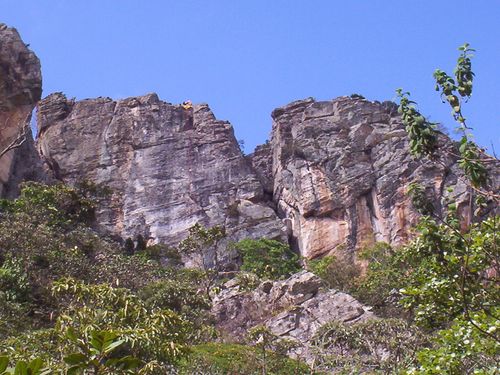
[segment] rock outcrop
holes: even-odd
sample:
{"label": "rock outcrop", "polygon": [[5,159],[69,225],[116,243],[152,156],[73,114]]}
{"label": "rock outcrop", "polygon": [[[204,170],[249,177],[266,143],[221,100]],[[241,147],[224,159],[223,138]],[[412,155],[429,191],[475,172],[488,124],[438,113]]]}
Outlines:
{"label": "rock outcrop", "polygon": [[39,105],[38,118],[39,134],[38,149],[57,179],[71,184],[84,179],[110,187],[112,194],[108,203],[97,212],[98,224],[108,232],[124,238],[140,235],[169,244],[175,244],[185,237],[189,228],[198,222],[207,226],[224,225],[231,240],[264,237],[286,240],[284,226],[266,200],[261,182],[240,150],[229,122],[217,120],[207,105],[201,104],[189,109],[161,101],[155,94],[115,101],[108,98],[102,98],[77,101],[67,99],[63,94],[56,93],[42,100]]}
{"label": "rock outcrop", "polygon": [[272,333],[281,338],[293,340],[302,345],[296,352],[302,356],[307,355],[308,343],[320,327],[332,321],[337,321],[347,323],[353,323],[375,318],[374,314],[350,295],[331,289],[325,288],[321,279],[309,271],[302,271],[282,281],[265,281],[253,291],[240,290],[237,278],[226,283],[220,293],[214,298],[212,311],[214,315],[219,329],[234,339],[243,339],[250,328],[259,325],[266,326]]}
{"label": "rock outcrop", "polygon": [[[371,102],[360,98],[343,97],[330,101],[318,102],[312,99],[298,101],[277,109],[272,113],[273,123],[271,146],[273,165],[273,198],[278,207],[278,213],[288,221],[294,241],[304,257],[313,258],[336,253],[353,257],[355,249],[379,240],[396,245],[406,242],[409,238],[411,227],[415,225],[418,215],[412,206],[407,193],[409,184],[413,182],[421,182],[427,187],[429,195],[438,209],[448,186],[453,186],[456,194],[465,199],[465,185],[457,180],[458,170],[453,159],[446,160],[443,165],[422,160],[416,160],[410,155],[406,133],[395,104],[391,102]],[[442,136],[443,147],[451,147],[450,139]],[[269,175],[264,167],[260,174]]]}
{"label": "rock outcrop", "polygon": [[[113,192],[111,199],[98,213],[98,224],[106,231],[124,238],[140,235],[173,245],[185,237],[189,228],[199,221],[207,226],[225,225],[231,240],[262,237],[288,239],[305,258],[314,258],[329,254],[339,254],[355,260],[355,250],[380,240],[397,246],[407,241],[418,218],[407,193],[410,182],[422,182],[438,211],[448,186],[453,186],[457,195],[466,200],[466,186],[455,177],[460,174],[453,159],[447,159],[441,164],[415,159],[410,155],[406,132],[393,102],[372,102],[358,98],[342,97],[331,101],[319,102],[309,99],[295,102],[274,111],[271,141],[259,147],[249,156],[243,157],[229,122],[217,120],[207,105],[196,105],[191,109],[161,101],[155,94],[115,101],[109,98],[102,98],[74,101],[57,92],[42,100],[39,105],[38,118],[39,134],[38,149],[56,178],[70,184],[83,179],[108,186]],[[442,136],[442,147],[452,147],[448,137]]]}
{"label": "rock outcrop", "polygon": [[[18,184],[24,180],[38,180],[43,179],[43,173],[38,155],[34,146],[30,125],[31,115],[36,103],[40,98],[42,90],[42,80],[39,60],[34,53],[30,50],[21,39],[16,29],[10,28],[0,23],[0,154],[0,197],[13,197],[18,193]],[[11,151],[5,152],[8,148]]]}

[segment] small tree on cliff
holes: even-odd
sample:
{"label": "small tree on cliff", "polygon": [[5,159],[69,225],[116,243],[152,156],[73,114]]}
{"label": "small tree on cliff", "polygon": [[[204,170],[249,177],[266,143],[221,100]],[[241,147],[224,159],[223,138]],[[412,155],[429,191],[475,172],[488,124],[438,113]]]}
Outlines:
{"label": "small tree on cliff", "polygon": [[418,111],[416,103],[409,99],[409,93],[398,88],[397,93],[400,100],[399,109],[409,137],[411,151],[415,157],[426,158],[431,162],[445,165],[445,158],[451,156],[456,158],[464,174],[458,177],[468,186],[470,212],[477,216],[485,206],[493,207],[493,214],[489,219],[470,224],[468,230],[463,230],[457,210],[458,202],[451,200],[447,202],[448,211],[443,217],[434,212],[418,184],[412,184],[410,190],[414,205],[424,215],[418,228],[420,234],[413,243],[406,247],[401,255],[409,267],[402,282],[403,304],[415,313],[416,321],[429,327],[441,329],[432,348],[423,350],[418,354],[419,368],[412,369],[413,373],[477,373],[488,373],[494,368],[500,347],[500,259],[500,219],[496,216],[500,197],[488,174],[488,169],[500,167],[499,160],[486,154],[472,139],[471,129],[463,113],[463,104],[471,97],[474,77],[471,61],[473,49],[466,44],[459,48],[460,53],[453,77],[439,69],[435,71],[436,90],[440,92],[443,102],[449,104],[461,138],[456,148],[444,150],[440,148],[436,124],[431,123]]}
{"label": "small tree on cliff", "polygon": [[194,255],[199,266],[205,273],[205,291],[208,297],[218,277],[221,269],[220,254],[220,243],[226,236],[225,228],[220,226],[215,226],[211,228],[204,228],[201,224],[197,223],[189,229],[189,236],[179,244],[179,249],[180,253]]}

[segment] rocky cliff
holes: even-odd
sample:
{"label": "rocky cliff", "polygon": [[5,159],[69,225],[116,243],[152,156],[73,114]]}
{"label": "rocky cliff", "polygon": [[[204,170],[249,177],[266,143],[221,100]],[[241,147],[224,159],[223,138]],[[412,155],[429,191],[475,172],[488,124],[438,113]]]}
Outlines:
{"label": "rocky cliff", "polygon": [[[356,97],[343,97],[330,101],[318,102],[312,99],[301,100],[277,109],[272,113],[273,123],[271,144],[268,148],[268,157],[272,162],[254,164],[258,168],[263,165],[260,175],[273,177],[273,199],[277,204],[279,216],[285,218],[300,253],[309,259],[336,252],[342,254],[352,256],[354,249],[380,241],[396,245],[406,242],[409,238],[411,229],[416,223],[418,215],[411,205],[407,192],[410,183],[419,182],[426,186],[428,195],[439,212],[442,197],[447,194],[445,187],[453,186],[460,200],[467,200],[466,187],[457,177],[461,175],[454,160],[450,158],[441,163],[434,163],[427,160],[415,160],[410,154],[406,133],[395,104],[391,102],[372,102]],[[452,147],[451,141],[444,135],[440,136],[441,147]],[[462,214],[468,216],[464,207]],[[341,249],[352,250],[347,253]]]}
{"label": "rocky cliff", "polygon": [[[41,77],[38,59],[24,44],[15,30],[0,26],[0,110],[1,148],[6,147],[25,130],[22,146],[4,155],[0,161],[1,195],[14,196],[19,182],[26,179],[43,179],[40,155],[52,177],[70,184],[86,180],[109,187],[112,193],[97,213],[97,223],[101,230],[124,239],[141,235],[153,242],[177,243],[185,237],[189,228],[199,221],[206,226],[225,225],[230,240],[264,237],[289,241],[304,257],[313,258],[336,253],[355,259],[355,250],[378,240],[397,245],[408,240],[418,217],[406,193],[411,182],[422,182],[438,211],[447,186],[452,186],[463,201],[467,201],[466,187],[456,178],[460,173],[453,159],[444,160],[442,164],[415,159],[409,154],[406,132],[393,102],[371,102],[359,97],[343,97],[330,101],[301,100],[277,109],[272,113],[273,123],[270,141],[246,157],[241,153],[230,123],[217,119],[206,104],[186,108],[160,100],[156,94],[118,100],[103,98],[75,101],[60,93],[50,95],[38,103],[38,153],[34,149],[29,129],[30,114],[41,93]],[[451,141],[443,135],[441,147],[451,147]],[[469,216],[465,204],[461,211],[465,217]]]}
{"label": "rocky cliff", "polygon": [[87,180],[110,187],[112,194],[108,204],[98,211],[98,223],[105,230],[124,238],[140,234],[152,240],[172,244],[184,238],[189,228],[199,221],[206,226],[225,225],[231,240],[237,240],[247,237],[265,237],[286,240],[284,226],[266,200],[261,183],[240,150],[229,122],[217,120],[207,105],[201,104],[189,109],[161,101],[155,94],[115,101],[107,98],[77,101],[69,100],[62,94],[52,94],[39,103],[38,119],[39,131],[38,149],[57,179],[70,183]]}
{"label": "rocky cliff", "polygon": [[18,186],[21,181],[32,179],[39,180],[44,178],[39,158],[35,149],[30,127],[31,114],[37,102],[40,98],[42,90],[42,80],[39,60],[36,56],[25,44],[21,39],[16,29],[0,24],[0,159],[0,197],[14,197],[18,191]]}
{"label": "rocky cliff", "polygon": [[[407,195],[408,185],[418,180],[426,185],[430,196],[438,208],[447,186],[455,186],[455,193],[463,194],[466,187],[457,180],[458,171],[452,159],[440,164],[415,159],[410,155],[405,130],[393,102],[378,103],[356,98],[342,97],[331,101],[317,102],[312,99],[295,102],[274,111],[271,141],[246,158],[242,155],[229,123],[216,119],[207,105],[196,105],[191,110],[161,101],[155,94],[115,101],[108,98],[102,98],[79,101],[69,100],[62,94],[52,94],[40,102],[38,116],[39,134],[38,149],[57,178],[70,184],[84,179],[109,186],[113,192],[110,202],[98,212],[98,222],[106,230],[124,238],[141,234],[160,242],[174,243],[184,238],[189,227],[198,221],[208,226],[225,225],[232,239],[247,237],[285,238],[284,224],[293,243],[304,257],[312,258],[336,252],[353,256],[352,250],[377,241],[399,244],[407,241],[418,216]],[[450,145],[449,139],[443,137],[444,146]]]}

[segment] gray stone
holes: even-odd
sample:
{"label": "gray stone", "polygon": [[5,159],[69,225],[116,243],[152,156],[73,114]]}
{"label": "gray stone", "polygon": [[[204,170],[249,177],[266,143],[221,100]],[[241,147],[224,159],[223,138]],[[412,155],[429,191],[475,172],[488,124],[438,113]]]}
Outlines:
{"label": "gray stone", "polygon": [[[261,172],[265,176],[273,175],[274,199],[280,216],[286,218],[293,240],[302,255],[307,258],[317,258],[331,253],[355,259],[355,250],[378,241],[399,245],[408,241],[419,216],[412,206],[407,193],[409,184],[413,182],[420,182],[428,187],[430,197],[439,211],[442,199],[446,194],[446,187],[453,186],[461,202],[468,202],[468,196],[465,185],[456,177],[461,175],[453,158],[448,158],[441,164],[422,159],[416,160],[410,155],[406,133],[395,104],[388,102],[372,102],[359,98],[341,97],[331,101],[317,102],[310,98],[292,103],[274,111],[271,145],[273,165],[272,172]],[[441,148],[454,147],[447,137],[441,136]],[[463,216],[471,215],[462,210]]]}
{"label": "gray stone", "polygon": [[126,238],[140,234],[155,241],[173,245],[186,237],[188,229],[198,221],[206,226],[224,225],[231,240],[263,237],[287,240],[284,225],[267,203],[259,180],[240,150],[229,122],[217,120],[206,104],[195,105],[193,109],[188,109],[162,101],[154,94],[114,101],[108,98],[101,98],[76,101],[67,99],[63,94],[55,93],[40,101],[38,118],[39,132],[38,149],[57,178],[72,185],[80,180],[87,180],[110,187],[113,194],[97,213],[97,221],[102,230]]}
{"label": "gray stone", "polygon": [[298,341],[302,346],[295,353],[307,356],[309,342],[319,328],[328,322],[335,321],[350,323],[376,318],[369,310],[350,295],[331,289],[324,288],[321,279],[307,271],[302,271],[283,281],[265,281],[253,291],[241,291],[238,284],[233,280],[225,284],[220,293],[214,298],[212,311],[214,315],[219,329],[234,339],[243,339],[246,334],[247,330],[257,325],[264,325],[274,334],[284,339],[290,339]]}

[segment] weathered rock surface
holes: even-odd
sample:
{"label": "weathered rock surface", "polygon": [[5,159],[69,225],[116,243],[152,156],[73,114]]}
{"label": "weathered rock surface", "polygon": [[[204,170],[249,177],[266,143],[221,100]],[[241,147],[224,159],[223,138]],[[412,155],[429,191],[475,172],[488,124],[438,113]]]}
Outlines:
{"label": "weathered rock surface", "polygon": [[257,146],[252,154],[248,155],[247,158],[250,162],[258,177],[263,187],[265,192],[272,196],[274,179],[273,176],[273,164],[271,144],[268,142],[264,144]]}
{"label": "weathered rock surface", "polygon": [[[355,250],[376,241],[383,241],[396,245],[407,242],[418,217],[407,194],[409,183],[423,182],[438,211],[447,186],[454,186],[456,195],[467,201],[466,186],[455,177],[460,174],[453,158],[445,160],[443,164],[414,159],[410,154],[405,130],[393,102],[371,102],[358,98],[342,97],[332,101],[318,102],[308,98],[274,110],[271,141],[257,148],[254,153],[246,157],[241,154],[230,123],[217,120],[207,105],[197,105],[190,110],[159,100],[155,94],[115,101],[108,98],[73,101],[56,92],[40,102],[38,115],[39,139],[38,148],[55,177],[67,183],[85,179],[108,186],[114,192],[108,204],[98,212],[98,223],[107,231],[124,238],[142,234],[160,242],[176,243],[186,236],[188,228],[198,221],[208,226],[225,225],[232,241],[248,237],[288,238],[304,257],[311,258],[337,253],[355,260]],[[449,139],[442,136],[443,147],[452,147]],[[462,214],[469,215],[464,204]]]}
{"label": "weathered rock surface", "polygon": [[[438,209],[447,186],[455,186],[455,193],[466,200],[465,187],[455,176],[460,174],[452,159],[446,160],[443,165],[422,160],[416,160],[410,155],[406,133],[395,104],[391,102],[378,103],[357,98],[341,97],[332,101],[318,102],[312,99],[301,100],[275,110],[272,115],[274,121],[271,142],[273,165],[274,200],[277,204],[280,216],[287,218],[294,241],[304,257],[311,258],[336,253],[353,257],[354,249],[380,240],[396,245],[403,243],[409,239],[411,227],[415,225],[418,217],[410,202],[407,193],[410,182],[421,182],[429,189],[428,193]],[[443,137],[443,147],[452,147],[448,137]]]}
{"label": "weathered rock surface", "polygon": [[353,323],[375,318],[374,314],[350,295],[334,290],[324,288],[323,283],[319,277],[307,271],[302,271],[283,281],[266,281],[253,291],[241,291],[236,278],[225,284],[224,289],[214,298],[212,312],[216,319],[218,328],[233,338],[242,339],[249,329],[257,325],[264,325],[273,333],[282,338],[296,340],[304,346],[298,351],[302,354],[307,351],[308,342],[322,325],[332,321],[346,322]]}
{"label": "weathered rock surface", "polygon": [[115,101],[108,98],[102,98],[77,101],[67,99],[63,94],[55,93],[42,100],[39,105],[38,118],[39,134],[38,149],[57,178],[70,184],[84,179],[112,188],[112,196],[97,214],[98,224],[107,231],[123,238],[141,235],[169,244],[175,244],[186,236],[188,229],[198,221],[207,226],[225,225],[230,238],[235,241],[247,237],[264,237],[287,240],[283,224],[266,201],[261,183],[240,150],[230,123],[217,120],[206,104],[196,105],[192,110],[161,101],[155,94]]}
{"label": "weathered rock surface", "polygon": [[38,155],[34,146],[30,126],[31,113],[41,95],[41,89],[42,80],[39,60],[33,52],[29,50],[20,37],[16,29],[0,24],[0,154],[12,145],[21,145],[0,156],[0,197],[12,197],[17,193],[19,183],[24,180],[38,180],[43,179],[43,173]]}

